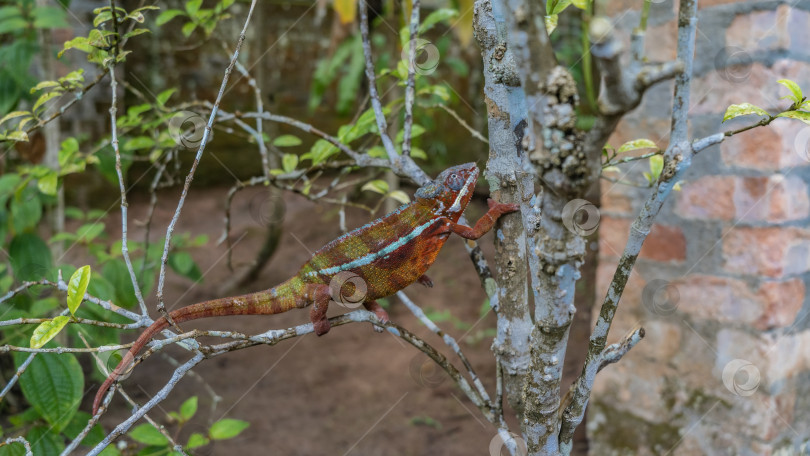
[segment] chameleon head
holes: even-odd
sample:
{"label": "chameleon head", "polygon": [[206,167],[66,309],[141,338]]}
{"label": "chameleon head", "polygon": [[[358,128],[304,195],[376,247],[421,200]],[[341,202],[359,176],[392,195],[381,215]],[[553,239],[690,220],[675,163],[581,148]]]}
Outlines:
{"label": "chameleon head", "polygon": [[471,199],[479,173],[476,164],[471,162],[446,169],[437,178],[420,188],[415,194],[415,198],[429,199],[439,204],[439,210],[457,220]]}

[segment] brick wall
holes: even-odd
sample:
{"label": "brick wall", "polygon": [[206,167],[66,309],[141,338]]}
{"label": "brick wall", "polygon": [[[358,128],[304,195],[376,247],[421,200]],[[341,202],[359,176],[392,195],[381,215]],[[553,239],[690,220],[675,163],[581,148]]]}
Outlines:
{"label": "brick wall", "polygon": [[[810,126],[783,118],[766,127],[748,131],[698,155],[680,191],[673,194],[647,240],[616,317],[611,341],[641,322],[647,330],[647,338],[618,364],[603,370],[597,381],[587,423],[592,454],[662,454],[685,455],[722,454],[810,454],[804,443],[810,441],[810,305],[807,295],[810,276]],[[810,92],[810,2],[737,2],[720,0],[701,2],[689,126],[695,138],[753,123],[750,117],[720,124],[728,104],[749,102],[771,111],[788,107],[777,79],[790,78]],[[624,245],[631,222],[650,190],[603,182],[597,282],[599,305]],[[639,108],[624,120],[609,143],[615,147],[630,139],[650,138],[663,148],[667,142],[672,83],[653,88]],[[675,57],[676,5],[671,0],[653,3],[645,50],[650,60],[667,60]],[[612,16],[621,30],[630,30],[639,23],[638,1],[609,1]],[[647,161],[623,165],[622,179],[642,183]]]}

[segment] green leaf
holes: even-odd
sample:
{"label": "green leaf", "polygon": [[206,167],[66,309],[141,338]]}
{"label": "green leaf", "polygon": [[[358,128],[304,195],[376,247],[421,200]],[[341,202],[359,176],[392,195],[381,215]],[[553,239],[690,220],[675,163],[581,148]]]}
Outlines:
{"label": "green leaf", "polygon": [[189,253],[185,252],[174,252],[169,255],[168,261],[169,265],[175,272],[196,282],[202,280],[202,275],[199,268]]}
{"label": "green leaf", "polygon": [[28,25],[27,21],[22,18],[17,17],[15,18],[11,18],[4,20],[0,21],[0,34],[10,33],[15,31],[24,30]]}
{"label": "green leaf", "polygon": [[741,116],[747,115],[754,114],[762,116],[769,116],[769,114],[763,109],[753,105],[749,103],[743,103],[741,104],[735,104],[728,107],[725,113],[723,118],[723,122]]}
{"label": "green leaf", "polygon": [[185,448],[192,449],[200,447],[208,444],[210,440],[205,436],[199,433],[193,433],[189,438]]}
{"label": "green leaf", "polygon": [[25,281],[39,280],[46,276],[52,267],[52,263],[51,252],[46,243],[34,233],[22,233],[14,237],[9,246],[9,259],[15,276],[18,280]]}
{"label": "green leaf", "polygon": [[298,146],[303,142],[299,138],[293,135],[281,135],[273,140],[273,145],[277,147],[285,147]]}
{"label": "green leaf", "polygon": [[60,7],[38,7],[33,10],[34,22],[34,27],[37,28],[44,29],[65,28],[69,27],[64,10]]}
{"label": "green leaf", "polygon": [[14,111],[7,114],[3,117],[0,120],[0,125],[8,120],[18,117],[26,115],[30,116],[31,114],[30,112],[26,111]]}
{"label": "green leaf", "polygon": [[19,6],[4,6],[0,8],[0,21],[8,19],[14,17],[21,17],[22,13]]}
{"label": "green leaf", "polygon": [[105,228],[105,224],[101,222],[91,223],[85,224],[79,227],[76,232],[79,242],[87,243],[91,242],[103,232]]}
{"label": "green leaf", "polygon": [[411,201],[410,200],[409,196],[404,192],[400,190],[395,190],[391,192],[387,195],[387,196],[403,204],[407,204]]}
{"label": "green leaf", "polygon": [[58,177],[56,171],[51,170],[48,174],[38,179],[37,184],[38,189],[44,194],[52,196],[56,195],[57,189]]}
{"label": "green leaf", "polygon": [[123,147],[124,150],[129,151],[136,150],[153,147],[155,143],[153,139],[149,137],[145,136],[138,136],[127,141]]}
{"label": "green leaf", "polygon": [[[70,440],[74,440],[84,429],[92,417],[88,412],[78,411],[75,415],[73,419],[63,431],[63,432]],[[93,446],[99,443],[104,439],[105,435],[103,428],[97,423],[84,438],[81,442],[82,445]]]}
{"label": "green leaf", "polygon": [[807,124],[810,124],[810,113],[802,111],[789,111],[778,114],[777,117],[781,117],[790,118],[794,119],[799,120]]}
{"label": "green leaf", "polygon": [[59,59],[68,49],[77,49],[83,52],[88,53],[94,52],[95,48],[91,46],[87,37],[82,37],[80,36],[65,42],[63,45],[63,48],[58,54]]}
{"label": "green leaf", "polygon": [[11,443],[11,444],[0,447],[0,456],[26,456],[27,454],[25,448],[22,443],[16,442]]}
{"label": "green leaf", "polygon": [[549,15],[545,16],[544,20],[547,33],[549,36],[556,29],[558,22],[559,16],[555,14],[556,15]]}
{"label": "green leaf", "polygon": [[33,454],[38,455],[58,455],[65,449],[64,440],[57,432],[45,426],[36,426],[28,431],[27,438],[31,444]]}
{"label": "green leaf", "polygon": [[[458,16],[458,11],[455,9],[442,8],[431,13],[422,21],[419,27],[419,34],[422,34],[434,27],[438,23],[447,21]],[[410,38],[408,32],[406,40]]]}
{"label": "green leaf", "polygon": [[163,446],[169,443],[168,439],[157,429],[151,424],[145,423],[135,427],[128,433],[129,437],[138,442],[146,445]]}
{"label": "green leaf", "polygon": [[389,186],[387,182],[383,180],[373,180],[363,185],[361,189],[363,191],[370,191],[384,195],[388,193],[389,189]]}
{"label": "green leaf", "polygon": [[298,156],[294,154],[283,154],[282,159],[282,167],[285,173],[290,173],[295,170],[299,160]]}
{"label": "green leaf", "polygon": [[67,304],[71,314],[74,314],[83,300],[91,277],[91,269],[89,265],[85,265],[73,273],[68,284],[67,299]]}
{"label": "green leaf", "polygon": [[649,158],[650,177],[648,179],[651,183],[657,180],[660,176],[663,169],[663,164],[664,160],[661,155],[656,155]]}
{"label": "green leaf", "polygon": [[237,436],[251,424],[246,421],[234,419],[222,419],[222,420],[215,422],[211,427],[209,431],[209,436],[215,440],[220,440],[229,439]]}
{"label": "green leaf", "polygon": [[194,15],[199,11],[202,3],[202,0],[188,0],[185,5],[185,8],[189,15],[193,16]]}
{"label": "green leaf", "polygon": [[301,157],[302,159],[307,158],[311,158],[313,166],[320,164],[331,156],[339,152],[339,149],[327,141],[319,138],[312,147],[308,153]]}
{"label": "green leaf", "polygon": [[166,101],[175,93],[177,89],[176,88],[173,88],[166,90],[157,95],[156,99],[160,105],[165,105]]}
{"label": "green leaf", "polygon": [[573,2],[570,0],[547,0],[547,14],[555,16],[559,14],[565,10]]}
{"label": "green leaf", "polygon": [[47,102],[54,98],[61,96],[63,94],[59,91],[55,90],[44,94],[40,96],[34,104],[32,108],[32,112],[37,112],[38,108],[42,106]]}
{"label": "green leaf", "polygon": [[800,103],[804,97],[801,89],[798,84],[791,80],[787,79],[782,79],[777,81],[778,83],[783,85],[788,88],[791,92],[793,96],[787,96],[782,98],[788,98],[796,103]]}
{"label": "green leaf", "polygon": [[28,142],[29,138],[26,132],[22,131],[14,131],[3,134],[0,134],[0,139],[4,140],[8,140],[18,142]]}
{"label": "green leaf", "polygon": [[188,22],[182,26],[181,30],[184,36],[188,38],[194,31],[195,30],[197,25],[196,24],[192,22]]}
{"label": "green leaf", "polygon": [[573,0],[572,3],[575,7],[579,9],[584,10],[588,9],[589,6],[591,2],[591,0]]}
{"label": "green leaf", "polygon": [[652,141],[648,139],[639,139],[635,140],[629,141],[620,146],[617,152],[618,154],[623,153],[634,150],[650,148],[657,149],[657,145]]}
{"label": "green leaf", "polygon": [[[412,129],[411,137],[414,138],[418,137],[425,133],[426,129],[420,125],[416,124],[413,124]],[[396,142],[401,144],[403,142],[404,134],[404,130],[400,130],[396,136]]]}
{"label": "green leaf", "polygon": [[57,316],[51,320],[42,322],[38,325],[30,339],[30,347],[37,349],[42,347],[56,336],[67,324],[69,320],[69,316]]}
{"label": "green leaf", "polygon": [[190,420],[195,414],[197,410],[198,406],[198,399],[196,395],[184,401],[180,408],[180,415],[183,420],[186,421]]}
{"label": "green leaf", "polygon": [[26,230],[35,227],[39,221],[42,215],[42,205],[38,196],[38,191],[30,187],[23,190],[19,198],[13,198],[11,202],[11,207],[12,223],[14,230],[18,233]]}
{"label": "green leaf", "polygon": [[[77,411],[83,396],[84,377],[81,367],[73,354],[67,353],[58,354],[52,353],[43,353],[36,356],[20,378],[19,383],[25,397],[28,401],[47,422],[52,425],[57,432],[61,432],[70,422]],[[27,359],[29,354],[19,352],[14,354],[15,365],[19,367]]]}

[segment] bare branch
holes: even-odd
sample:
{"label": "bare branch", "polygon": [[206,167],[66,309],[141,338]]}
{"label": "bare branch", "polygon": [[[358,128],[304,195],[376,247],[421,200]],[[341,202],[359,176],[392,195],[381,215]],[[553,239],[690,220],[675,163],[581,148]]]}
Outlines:
{"label": "bare branch", "polygon": [[376,82],[376,78],[369,35],[368,10],[368,6],[366,0],[358,0],[360,13],[360,28],[365,59],[365,70],[367,78],[369,82],[369,93],[379,132],[383,145],[392,164],[398,164],[400,157],[392,141],[387,132],[388,127],[377,90]]}
{"label": "bare branch", "polygon": [[252,0],[245,22],[240,34],[233,54],[224,76],[216,99],[212,107],[212,111],[201,139],[200,145],[188,174],[175,212],[167,229],[160,269],[157,294],[158,302],[157,308],[167,320],[172,321],[165,308],[163,297],[163,291],[165,283],[165,275],[172,234],[180,215],[197,167],[210,137],[212,127],[217,116],[217,111],[224,95],[230,75],[238,58],[241,47],[245,39],[247,28],[258,0]]}
{"label": "bare branch", "polygon": [[[672,128],[669,146],[664,155],[665,159],[663,171],[653,190],[635,221],[632,223],[628,240],[602,305],[599,317],[590,338],[587,358],[582,372],[574,384],[571,403],[565,408],[560,434],[561,445],[570,452],[574,429],[580,424],[583,418],[598,367],[602,362],[602,356],[611,324],[623,292],[645,239],[649,233],[656,217],[675,184],[690,165],[694,152],[691,145],[687,141],[686,121],[689,101],[689,83],[694,55],[697,0],[681,0],[679,13],[678,58],[683,64],[685,71],[676,78]],[[719,136],[714,135],[711,140],[700,141],[700,147],[719,140]]]}
{"label": "bare branch", "polygon": [[13,443],[20,443],[24,446],[25,450],[25,456],[33,456],[33,454],[30,443],[24,437],[20,436],[18,437],[4,439],[6,440],[0,443],[0,447],[12,444]]}
{"label": "bare branch", "polygon": [[436,335],[442,338],[446,345],[452,349],[463,363],[469,374],[482,399],[492,406],[489,396],[479,378],[458,344],[454,338],[440,329],[434,322],[430,320],[420,307],[417,305],[401,291],[396,293],[400,299],[417,318]]}
{"label": "bare branch", "polygon": [[37,353],[32,353],[20,366],[16,371],[14,375],[10,378],[5,386],[0,393],[0,403],[7,394],[16,383],[28,367],[33,361]]}
{"label": "bare branch", "polygon": [[420,0],[412,0],[412,8],[410,22],[410,27],[408,71],[408,75],[405,94],[405,114],[403,130],[403,135],[402,154],[408,156],[411,151],[411,138],[413,122],[413,108],[415,97],[416,49],[420,18]]}
{"label": "bare branch", "polygon": [[[128,245],[128,205],[126,195],[127,193],[122,170],[121,157],[117,132],[117,122],[116,118],[117,108],[117,82],[115,74],[115,62],[117,55],[117,51],[113,51],[113,57],[109,59],[108,70],[111,76],[111,105],[109,110],[111,122],[111,144],[115,154],[115,167],[119,183],[121,218],[121,239],[122,243],[121,250],[133,287],[134,292],[141,311],[141,315],[148,315],[148,311],[146,307],[138,281],[130,257]],[[117,31],[117,20],[115,17],[115,7],[113,3],[111,9],[113,17],[112,19]],[[116,37],[115,49],[117,49],[118,43]]]}

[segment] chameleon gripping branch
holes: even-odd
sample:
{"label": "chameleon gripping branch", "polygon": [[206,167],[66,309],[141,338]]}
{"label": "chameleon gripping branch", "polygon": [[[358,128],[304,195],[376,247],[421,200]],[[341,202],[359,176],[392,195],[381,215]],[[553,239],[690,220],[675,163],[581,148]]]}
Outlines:
{"label": "chameleon gripping branch", "polygon": [[[317,251],[292,278],[272,288],[239,296],[221,298],[189,305],[168,314],[175,323],[216,316],[276,314],[311,305],[310,317],[317,335],[324,335],[331,329],[326,314],[330,300],[340,298],[333,282],[341,277],[351,277],[356,293],[362,291],[363,305],[383,322],[389,321],[388,314],[375,300],[392,295],[417,281],[429,286],[433,283],[425,275],[452,232],[466,239],[478,239],[492,228],[499,217],[518,210],[518,205],[488,201],[489,209],[472,228],[458,223],[460,217],[471,199],[479,172],[474,162],[448,168],[436,178],[418,189],[412,202],[383,217],[339,237]],[[102,385],[95,397],[93,411],[95,415],[108,389],[130,366],[136,355],[156,334],[169,326],[167,319],[162,316],[140,335],[127,354]]]}

